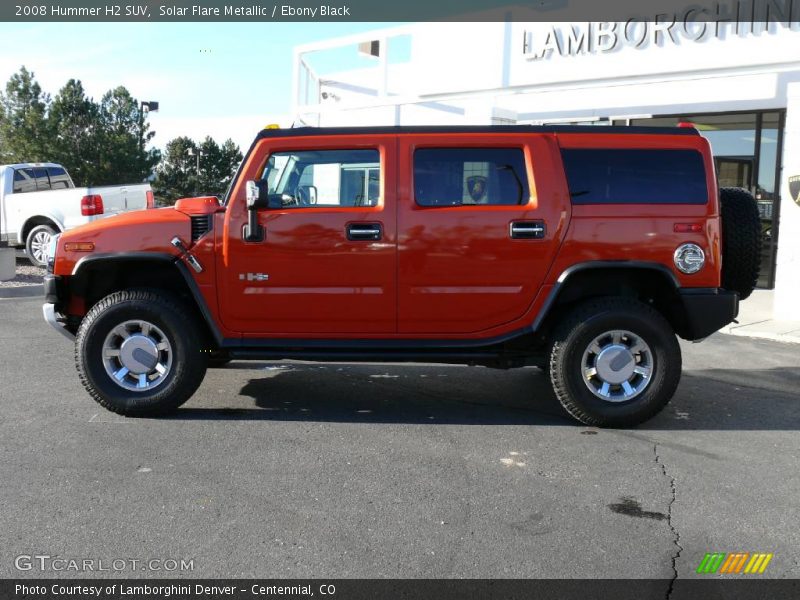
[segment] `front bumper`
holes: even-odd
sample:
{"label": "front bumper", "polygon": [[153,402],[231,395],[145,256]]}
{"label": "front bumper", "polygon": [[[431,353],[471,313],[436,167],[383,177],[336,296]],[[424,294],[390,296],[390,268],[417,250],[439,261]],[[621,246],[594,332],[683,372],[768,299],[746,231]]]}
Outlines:
{"label": "front bumper", "polygon": [[64,299],[63,292],[63,285],[61,277],[48,273],[43,277],[43,282],[45,302],[55,304],[57,304]]}
{"label": "front bumper", "polygon": [[45,321],[49,324],[61,334],[71,341],[75,341],[75,336],[68,330],[66,328],[63,322],[58,320],[57,314],[55,310],[55,303],[47,303],[43,304],[43,314]]}
{"label": "front bumper", "polygon": [[55,306],[62,304],[64,300],[64,294],[63,283],[61,277],[49,273],[44,276],[43,283],[44,287],[45,303],[42,308],[45,321],[60,333],[73,342],[76,337],[66,328],[63,320],[59,320],[59,316]]}
{"label": "front bumper", "polygon": [[685,317],[683,325],[678,333],[682,337],[688,340],[702,340],[733,321],[739,313],[739,298],[737,293],[723,289],[707,288],[685,288],[678,291]]}

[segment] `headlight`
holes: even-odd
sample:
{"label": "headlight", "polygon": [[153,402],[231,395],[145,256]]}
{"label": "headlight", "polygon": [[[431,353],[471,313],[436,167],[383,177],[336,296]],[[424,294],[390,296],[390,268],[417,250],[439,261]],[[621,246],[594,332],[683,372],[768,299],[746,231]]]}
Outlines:
{"label": "headlight", "polygon": [[49,243],[46,248],[44,252],[45,261],[47,265],[47,270],[51,273],[53,272],[55,256],[58,243],[60,237],[60,233],[51,237]]}
{"label": "headlight", "polygon": [[697,245],[693,243],[684,243],[675,250],[673,257],[675,266],[683,273],[688,274],[694,274],[701,270],[705,263],[705,255],[703,250]]}

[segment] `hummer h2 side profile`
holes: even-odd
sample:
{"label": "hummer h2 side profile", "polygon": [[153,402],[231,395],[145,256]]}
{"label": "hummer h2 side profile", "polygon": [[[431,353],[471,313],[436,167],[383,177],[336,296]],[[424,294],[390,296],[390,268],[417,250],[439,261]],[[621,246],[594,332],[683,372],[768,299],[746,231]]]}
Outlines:
{"label": "hummer h2 side profile", "polygon": [[745,190],[718,190],[709,143],[693,129],[500,126],[264,129],[252,144],[224,200],[206,197],[179,200],[174,207],[129,213],[86,225],[55,237],[48,253],[44,318],[74,342],[77,369],[89,394],[109,410],[128,416],[162,414],[184,404],[201,384],[207,367],[233,359],[344,361],[413,361],[467,364],[503,368],[536,365],[548,370],[556,395],[568,413],[583,423],[600,426],[632,426],[654,416],[674,395],[682,372],[679,338],[702,340],[736,318],[739,300],[750,295],[758,275],[760,228],[756,204]]}

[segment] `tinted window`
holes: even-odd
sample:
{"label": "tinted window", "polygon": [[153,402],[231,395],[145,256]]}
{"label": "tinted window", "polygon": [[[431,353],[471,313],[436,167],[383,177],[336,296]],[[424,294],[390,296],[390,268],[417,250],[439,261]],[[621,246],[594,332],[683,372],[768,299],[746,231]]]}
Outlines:
{"label": "tinted window", "polygon": [[573,204],[608,204],[631,203],[682,204],[706,204],[708,199],[706,176],[702,154],[693,150],[594,149],[564,149],[562,155]]}
{"label": "tinted window", "polygon": [[448,148],[444,149],[420,149],[414,152],[414,182],[416,203],[422,206],[483,205],[513,205],[527,203],[529,195],[524,156],[522,149]]}
{"label": "tinted window", "polygon": [[65,189],[70,187],[70,180],[64,168],[58,167],[48,167],[47,172],[49,177],[51,189]]}
{"label": "tinted window", "polygon": [[14,180],[13,193],[24,193],[36,191],[36,187],[33,169],[17,169],[14,173]]}
{"label": "tinted window", "polygon": [[38,167],[33,169],[36,183],[36,191],[45,191],[50,190],[50,185],[48,176],[47,171],[45,168]]}
{"label": "tinted window", "polygon": [[378,150],[319,150],[315,151],[279,152],[271,155],[262,175],[262,180],[268,180],[269,195],[279,195],[284,207],[365,206],[376,206],[380,196],[380,159]]}

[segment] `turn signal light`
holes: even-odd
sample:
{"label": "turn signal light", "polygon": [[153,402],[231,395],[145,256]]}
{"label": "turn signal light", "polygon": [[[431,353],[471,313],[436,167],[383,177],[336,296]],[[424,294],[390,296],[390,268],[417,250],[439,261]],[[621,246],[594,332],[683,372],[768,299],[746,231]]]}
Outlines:
{"label": "turn signal light", "polygon": [[702,224],[696,223],[675,223],[674,226],[674,232],[679,233],[699,233],[703,231],[703,227]]}
{"label": "turn signal light", "polygon": [[94,243],[90,242],[67,242],[64,246],[65,251],[70,252],[89,252],[93,251],[95,247]]}
{"label": "turn signal light", "polygon": [[87,195],[82,197],[81,202],[81,212],[82,216],[89,216],[102,215],[104,212],[103,200],[101,195]]}

